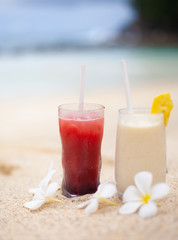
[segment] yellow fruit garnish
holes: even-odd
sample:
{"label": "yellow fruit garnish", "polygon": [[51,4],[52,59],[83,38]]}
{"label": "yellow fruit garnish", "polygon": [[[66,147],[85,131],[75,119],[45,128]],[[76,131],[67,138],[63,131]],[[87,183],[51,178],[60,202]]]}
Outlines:
{"label": "yellow fruit garnish", "polygon": [[159,113],[163,112],[164,114],[164,123],[166,127],[169,119],[169,117],[170,113],[173,107],[173,104],[169,93],[164,93],[166,94],[162,94],[154,98],[152,105],[151,112],[152,113]]}

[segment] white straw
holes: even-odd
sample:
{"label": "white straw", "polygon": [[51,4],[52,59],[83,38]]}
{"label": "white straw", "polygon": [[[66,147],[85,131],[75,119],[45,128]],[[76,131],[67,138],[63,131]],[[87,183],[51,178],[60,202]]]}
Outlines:
{"label": "white straw", "polygon": [[81,85],[80,89],[79,104],[79,110],[82,111],[83,111],[84,103],[84,89],[85,75],[86,66],[84,65],[82,65],[81,68]]}
{"label": "white straw", "polygon": [[131,98],[130,89],[127,70],[126,63],[126,61],[124,60],[121,61],[122,71],[124,81],[124,85],[125,89],[126,97],[128,112],[132,112],[133,110]]}

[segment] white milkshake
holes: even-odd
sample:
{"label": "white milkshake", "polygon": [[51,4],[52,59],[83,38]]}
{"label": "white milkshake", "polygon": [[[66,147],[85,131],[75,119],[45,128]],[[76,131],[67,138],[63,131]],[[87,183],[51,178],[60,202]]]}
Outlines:
{"label": "white milkshake", "polygon": [[150,109],[134,109],[133,113],[128,113],[127,109],[119,110],[119,119],[117,131],[116,149],[115,170],[115,177],[117,184],[117,188],[120,193],[123,193],[128,186],[134,184],[134,178],[135,174],[141,171],[150,171],[153,175],[154,183],[161,182],[165,182],[166,168],[166,147],[165,134],[164,117],[162,113],[156,114],[150,114]]}

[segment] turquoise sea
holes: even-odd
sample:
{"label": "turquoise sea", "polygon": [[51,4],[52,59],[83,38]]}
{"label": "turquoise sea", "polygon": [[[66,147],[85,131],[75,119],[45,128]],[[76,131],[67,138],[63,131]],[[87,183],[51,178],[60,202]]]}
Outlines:
{"label": "turquoise sea", "polygon": [[95,90],[103,88],[114,88],[120,86],[122,83],[120,60],[124,58],[127,62],[129,77],[131,85],[141,84],[147,82],[165,82],[178,81],[178,48],[149,47],[131,48],[120,48],[80,49],[53,52],[35,53],[28,53],[15,55],[0,55],[0,98],[7,98],[16,96],[43,95],[58,94],[73,91],[79,92],[80,80],[80,70],[81,64],[86,64],[87,69],[86,74],[86,82],[85,89],[90,90]]}
{"label": "turquoise sea", "polygon": [[[122,0],[64,0],[58,1],[54,0],[26,1],[17,0],[15,1],[2,1],[0,4],[0,99],[21,96],[45,95],[58,94],[73,91],[79,92],[80,84],[80,68],[82,64],[86,64],[87,68],[85,90],[95,90],[105,88],[116,88],[122,84],[120,60],[124,58],[127,62],[129,77],[131,86],[147,82],[178,81],[178,48],[159,47],[111,47],[105,48],[96,46],[112,46],[113,39],[117,39],[125,28],[126,28],[137,19],[137,12],[128,1]],[[56,51],[51,51],[48,49],[55,49],[57,45],[60,48]],[[64,46],[68,48],[62,50]]]}

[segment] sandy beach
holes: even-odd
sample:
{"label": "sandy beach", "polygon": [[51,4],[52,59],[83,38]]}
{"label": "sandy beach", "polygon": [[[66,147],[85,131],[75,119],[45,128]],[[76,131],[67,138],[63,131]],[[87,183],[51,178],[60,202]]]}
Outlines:
{"label": "sandy beach", "polygon": [[[70,94],[51,95],[44,97],[18,97],[3,99],[0,103],[0,110],[1,114],[0,121],[1,128],[0,141],[0,240],[37,240],[58,239],[63,240],[71,238],[75,240],[92,239],[97,239],[106,240],[110,239],[145,240],[149,239],[154,240],[176,240],[178,236],[178,140],[178,82],[168,82],[157,85],[153,83],[149,84],[136,85],[132,90],[133,101],[135,107],[150,107],[154,96],[169,91],[173,100],[174,106],[166,132],[167,136],[167,163],[168,169],[167,178],[167,182],[171,188],[170,194],[164,199],[159,201],[160,205],[158,214],[154,217],[145,220],[140,218],[138,214],[126,215],[119,215],[117,206],[110,206],[106,204],[102,204],[97,212],[89,216],[85,215],[84,211],[76,208],[77,204],[88,198],[88,195],[81,197],[69,199],[65,198],[58,192],[57,198],[63,199],[63,203],[53,203],[47,204],[36,211],[30,211],[22,206],[24,203],[31,200],[31,195],[27,192],[31,188],[37,187],[40,181],[46,174],[50,161],[53,160],[57,173],[54,180],[61,183],[62,179],[61,152],[61,146],[58,127],[57,110],[57,106],[62,103],[73,102],[77,101],[76,93]],[[107,89],[86,92],[86,102],[95,102],[103,104],[106,108],[105,113],[105,125],[102,149],[102,158],[101,183],[111,180],[114,181],[114,161],[115,149],[116,129],[118,113],[117,110],[126,106],[124,92],[122,88],[120,89]],[[122,203],[118,195],[111,200],[117,202],[120,207]]]}

